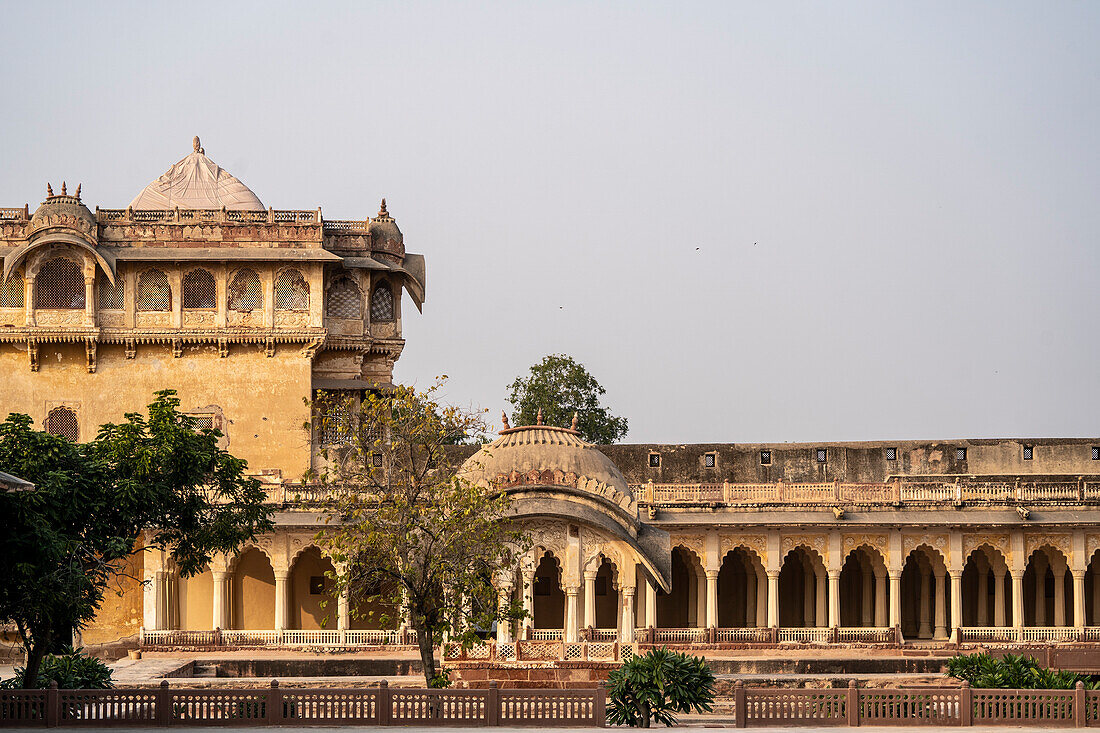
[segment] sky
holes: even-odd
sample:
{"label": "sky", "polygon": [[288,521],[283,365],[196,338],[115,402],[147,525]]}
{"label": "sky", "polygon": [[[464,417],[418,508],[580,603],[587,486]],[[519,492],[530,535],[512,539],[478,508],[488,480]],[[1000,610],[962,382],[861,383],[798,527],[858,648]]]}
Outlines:
{"label": "sky", "polygon": [[427,258],[428,289],[422,316],[405,296],[405,350],[395,370],[396,381],[425,385],[447,373],[447,399],[500,414],[512,380],[549,353],[566,353],[581,361],[606,389],[605,405],[630,421],[627,442],[771,442],[1099,435],[1100,115],[1100,2],[668,2],[406,2],[1,3],[7,32],[0,53],[6,88],[0,107],[0,206],[38,205],[48,182],[81,182],[86,204],[119,209],[201,140],[207,154],[275,208],[321,208],[328,219],[374,216],[384,195],[410,250]]}

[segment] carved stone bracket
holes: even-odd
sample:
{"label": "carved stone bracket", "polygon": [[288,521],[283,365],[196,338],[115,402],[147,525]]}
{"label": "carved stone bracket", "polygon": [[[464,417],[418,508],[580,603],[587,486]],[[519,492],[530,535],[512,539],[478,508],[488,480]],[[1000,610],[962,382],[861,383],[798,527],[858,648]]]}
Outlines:
{"label": "carved stone bracket", "polygon": [[276,350],[276,343],[274,337],[267,337],[265,340],[265,355],[270,358],[275,356]]}
{"label": "carved stone bracket", "polygon": [[223,338],[219,338],[218,343],[219,353],[219,357],[223,358],[227,358],[229,354],[229,344],[227,339]]}
{"label": "carved stone bracket", "polygon": [[125,357],[128,359],[136,359],[136,340],[132,338],[126,338],[124,343],[125,345]]}
{"label": "carved stone bracket", "polygon": [[28,352],[30,368],[31,372],[39,372],[38,345],[35,340],[32,339],[28,341]]}
{"label": "carved stone bracket", "polygon": [[172,353],[174,358],[180,358],[182,355],[182,346],[183,344],[182,339],[176,338],[172,340]]}
{"label": "carved stone bracket", "polygon": [[97,366],[97,341],[93,338],[85,338],[86,358],[86,368],[88,373],[95,373]]}

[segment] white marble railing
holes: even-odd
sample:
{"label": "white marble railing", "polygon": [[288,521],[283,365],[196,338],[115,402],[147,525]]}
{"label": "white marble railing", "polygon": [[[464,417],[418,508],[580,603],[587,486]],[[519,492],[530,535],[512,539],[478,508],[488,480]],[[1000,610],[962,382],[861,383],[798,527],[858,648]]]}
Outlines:
{"label": "white marble railing", "polygon": [[841,643],[887,643],[894,640],[894,629],[890,627],[838,627],[837,632],[837,640]]}
{"label": "white marble railing", "polygon": [[1019,630],[1014,627],[963,627],[961,630],[964,641],[994,642],[1015,642],[1019,640]]}
{"label": "white marble railing", "polygon": [[702,628],[659,628],[654,630],[655,643],[666,643],[681,644],[700,643],[706,641],[707,634],[707,630]]}
{"label": "white marble railing", "polygon": [[1079,639],[1081,635],[1081,630],[1073,627],[1024,627],[1022,630],[1022,640],[1026,642],[1061,641],[1075,641]]}
{"label": "white marble railing", "polygon": [[748,627],[746,628],[720,628],[716,629],[716,639],[718,643],[766,643],[771,641],[771,632],[770,628]]}
{"label": "white marble railing", "polygon": [[154,646],[365,646],[404,644],[404,634],[398,630],[301,630],[295,629],[277,630],[157,630],[142,629],[139,636],[141,645]]}
{"label": "white marble railing", "polygon": [[530,629],[527,633],[528,640],[537,641],[561,641],[563,637],[563,631],[552,629]]}

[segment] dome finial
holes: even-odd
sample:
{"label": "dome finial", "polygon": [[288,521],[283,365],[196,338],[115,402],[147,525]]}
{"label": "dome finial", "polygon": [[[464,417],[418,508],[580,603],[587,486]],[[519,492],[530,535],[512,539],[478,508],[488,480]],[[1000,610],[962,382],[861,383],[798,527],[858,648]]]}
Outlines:
{"label": "dome finial", "polygon": [[54,195],[52,187],[52,186],[48,181],[47,186],[47,198],[52,198]]}
{"label": "dome finial", "polygon": [[204,150],[201,146],[200,140],[199,136],[195,135],[193,139],[193,151],[200,154],[204,154]]}
{"label": "dome finial", "polygon": [[78,183],[75,194],[75,198],[80,199],[81,191],[81,183]]}
{"label": "dome finial", "polygon": [[571,430],[576,431],[578,427],[578,421],[579,417],[577,412],[575,411],[573,414],[570,427]]}
{"label": "dome finial", "polygon": [[388,213],[387,208],[386,199],[382,197],[380,208],[378,215],[380,217],[388,217]]}
{"label": "dome finial", "polygon": [[63,181],[61,189],[61,195],[66,197],[67,193],[66,186],[66,182],[64,181]]}
{"label": "dome finial", "polygon": [[537,420],[536,424],[540,426],[543,425],[543,415],[542,408],[540,407],[537,414]]}
{"label": "dome finial", "polygon": [[506,413],[503,409],[501,414],[503,429],[506,430],[510,429],[508,418]]}

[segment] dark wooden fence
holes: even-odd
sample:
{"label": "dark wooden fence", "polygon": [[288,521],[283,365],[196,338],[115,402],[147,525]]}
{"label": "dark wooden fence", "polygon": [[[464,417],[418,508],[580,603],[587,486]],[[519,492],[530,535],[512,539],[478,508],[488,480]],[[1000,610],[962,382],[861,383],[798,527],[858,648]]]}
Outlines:
{"label": "dark wooden fence", "polygon": [[391,688],[383,681],[379,688],[353,689],[281,689],[274,680],[268,689],[171,689],[165,680],[158,689],[62,690],[0,690],[0,726],[116,726],[128,724],[150,726],[191,725],[395,725],[446,726],[604,726],[606,692],[602,682],[596,689],[558,690],[499,689],[494,681],[485,689],[415,689]]}
{"label": "dark wooden fence", "polygon": [[734,687],[734,714],[736,727],[806,725],[821,726],[897,725],[950,726],[995,725],[1066,727],[1100,726],[1100,691],[1087,691],[1079,682],[1075,690],[1022,690],[972,689],[965,683],[960,688],[877,688],[859,689],[852,681],[847,689],[786,689],[746,688],[739,680]]}

